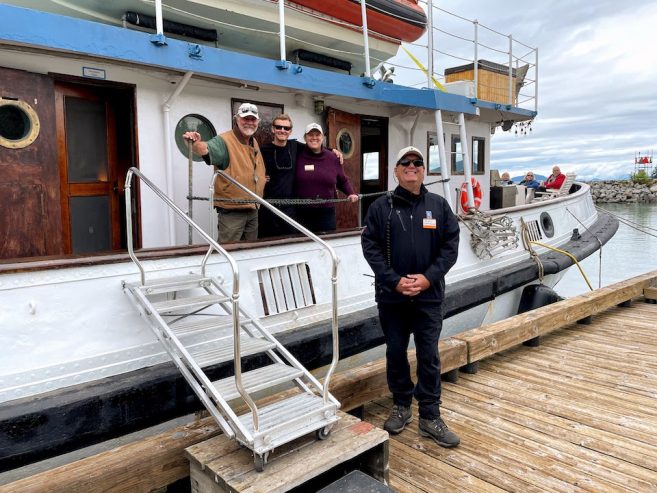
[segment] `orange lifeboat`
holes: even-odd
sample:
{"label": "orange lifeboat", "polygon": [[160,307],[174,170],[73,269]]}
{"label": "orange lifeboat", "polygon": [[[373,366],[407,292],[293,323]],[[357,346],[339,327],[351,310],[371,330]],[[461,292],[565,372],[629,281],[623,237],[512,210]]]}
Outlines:
{"label": "orange lifeboat", "polygon": [[[411,42],[417,40],[425,31],[427,19],[424,10],[418,5],[416,0],[366,0],[368,30],[400,41]],[[358,26],[362,25],[360,0],[292,0],[290,4],[296,4],[313,10],[325,16],[330,17]]]}

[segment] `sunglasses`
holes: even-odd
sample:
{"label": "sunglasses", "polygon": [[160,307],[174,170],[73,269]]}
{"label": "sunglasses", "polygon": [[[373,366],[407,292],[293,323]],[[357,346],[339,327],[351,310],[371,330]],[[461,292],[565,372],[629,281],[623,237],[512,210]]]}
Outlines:
{"label": "sunglasses", "polygon": [[416,167],[420,167],[424,166],[424,161],[421,159],[410,160],[408,159],[402,159],[396,164],[403,166],[403,167],[407,167],[412,164]]}
{"label": "sunglasses", "polygon": [[273,128],[277,130],[280,130],[289,131],[293,128],[291,126],[277,125],[273,125]]}

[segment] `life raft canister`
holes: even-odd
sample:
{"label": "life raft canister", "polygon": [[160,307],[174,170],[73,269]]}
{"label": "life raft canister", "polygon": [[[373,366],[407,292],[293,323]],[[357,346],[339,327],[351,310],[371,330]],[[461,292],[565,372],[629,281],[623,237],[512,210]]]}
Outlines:
{"label": "life raft canister", "polygon": [[[474,197],[474,208],[478,210],[481,204],[483,195],[481,187],[479,182],[475,177],[471,177],[471,181]],[[467,182],[463,182],[460,189],[460,202],[462,211],[466,214],[469,210],[468,201]]]}

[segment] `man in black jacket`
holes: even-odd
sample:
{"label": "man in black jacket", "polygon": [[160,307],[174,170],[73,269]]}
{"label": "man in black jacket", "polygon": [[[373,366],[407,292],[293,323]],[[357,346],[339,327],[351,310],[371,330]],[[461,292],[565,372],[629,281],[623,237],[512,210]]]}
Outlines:
{"label": "man in black jacket", "polygon": [[[380,322],[386,340],[387,382],[393,397],[393,409],[383,428],[392,434],[400,433],[412,419],[411,406],[413,395],[419,403],[419,434],[435,440],[440,446],[453,447],[460,443],[458,436],[447,427],[441,418],[439,409],[441,388],[438,343],[442,327],[445,275],[457,260],[459,239],[458,221],[445,200],[440,196],[429,192],[423,184],[425,166],[422,151],[413,147],[407,147],[399,151],[394,172],[400,185],[393,192],[376,200],[368,210],[362,235],[362,246],[364,255],[375,274],[375,294],[378,305]],[[412,382],[407,352],[411,332],[414,336],[417,360],[417,385]]]}

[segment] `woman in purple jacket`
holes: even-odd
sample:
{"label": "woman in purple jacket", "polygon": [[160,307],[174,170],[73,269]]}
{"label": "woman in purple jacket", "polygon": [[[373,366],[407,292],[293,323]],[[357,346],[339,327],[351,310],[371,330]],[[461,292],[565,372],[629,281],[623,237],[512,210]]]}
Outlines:
{"label": "woman in purple jacket", "polygon": [[[339,160],[333,152],[323,147],[323,134],[322,127],[316,123],[311,123],[306,127],[304,135],[306,148],[297,155],[295,182],[296,193],[299,198],[306,199],[337,199],[336,188],[346,194],[351,202],[357,202],[359,198],[345,174]],[[297,210],[297,220],[304,226],[314,232],[334,231],[336,227],[336,210],[334,201],[321,204],[300,206]]]}

